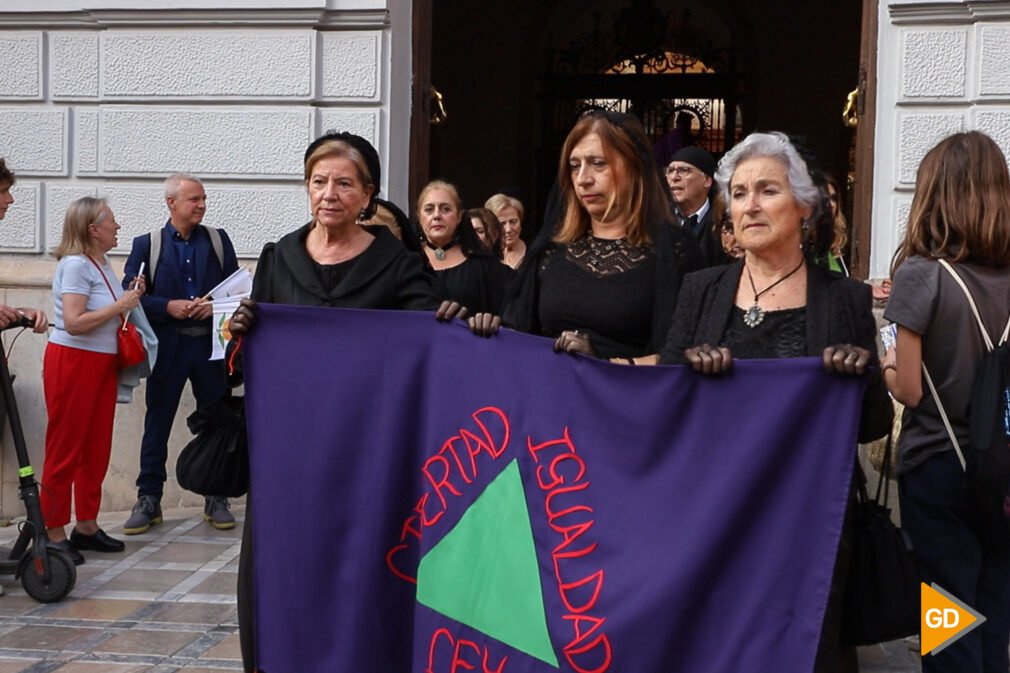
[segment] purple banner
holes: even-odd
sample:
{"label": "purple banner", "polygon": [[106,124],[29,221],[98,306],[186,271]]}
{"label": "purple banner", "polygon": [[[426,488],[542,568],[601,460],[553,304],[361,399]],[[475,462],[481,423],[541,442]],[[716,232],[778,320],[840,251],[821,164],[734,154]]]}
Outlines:
{"label": "purple banner", "polygon": [[264,306],[246,352],[246,393],[252,467],[251,493],[256,631],[262,673],[454,673],[468,671],[507,673],[719,673],[738,670],[808,673],[812,670],[854,459],[862,380],[824,373],[818,359],[736,362],[730,376],[712,380],[680,367],[630,367],[553,352],[549,340],[505,331],[490,339],[476,338],[461,323],[441,324],[431,314]]}

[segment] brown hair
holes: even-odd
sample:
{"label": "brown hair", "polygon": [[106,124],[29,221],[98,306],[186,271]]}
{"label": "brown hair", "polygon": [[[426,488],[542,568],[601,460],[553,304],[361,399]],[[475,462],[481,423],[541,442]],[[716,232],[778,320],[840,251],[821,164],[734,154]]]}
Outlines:
{"label": "brown hair", "polygon": [[1005,156],[995,142],[988,136],[977,131],[953,134],[943,140],[927,153],[919,166],[915,190],[903,241],[892,259],[891,274],[908,258],[915,255],[954,262],[971,262],[991,266],[1004,266],[1010,264],[1010,177]]}
{"label": "brown hair", "polygon": [[54,251],[54,256],[58,259],[72,255],[87,254],[91,248],[88,233],[88,227],[92,224],[100,221],[104,210],[107,206],[106,200],[92,197],[82,197],[72,202],[68,207],[65,215],[61,240]]}
{"label": "brown hair", "polygon": [[418,198],[416,207],[419,215],[422,208],[423,202],[430,192],[439,189],[447,192],[461,218],[463,209],[461,199],[455,186],[447,182],[440,180],[435,180],[428,183],[421,191]]}
{"label": "brown hair", "polygon": [[4,159],[0,157],[0,186],[11,187],[16,181],[16,179],[13,172],[8,168]]}
{"label": "brown hair", "polygon": [[337,157],[350,160],[357,168],[359,179],[364,186],[375,186],[374,181],[364,157],[356,148],[341,140],[327,140],[314,149],[306,158],[304,164],[304,180],[308,182],[315,164],[324,158]]}
{"label": "brown hair", "polygon": [[[826,184],[835,190],[837,214],[833,219],[832,228],[833,235],[830,250],[833,254],[842,255],[846,244],[848,240],[848,228],[843,206],[843,194],[838,181],[832,174],[825,173]],[[826,195],[830,198],[830,192]]]}
{"label": "brown hair", "polygon": [[[615,190],[611,202],[607,204],[606,214],[610,215],[615,207],[620,210],[612,213],[627,221],[627,239],[633,246],[650,243],[646,220],[650,204],[666,204],[665,211],[669,211],[669,203],[651,156],[651,146],[639,121],[630,115],[595,111],[580,118],[566,138],[560,156],[558,178],[564,210],[558,230],[553,240],[559,243],[571,243],[584,236],[591,226],[591,219],[579,200],[573,185],[569,159],[576,145],[589,134],[596,133],[600,138],[605,158],[612,169]],[[671,214],[664,212],[668,220]]]}
{"label": "brown hair", "polygon": [[491,210],[487,208],[473,208],[465,211],[464,218],[470,220],[479,219],[484,225],[490,249],[496,256],[499,260],[503,258],[503,249],[504,241],[503,228],[495,213]]}
{"label": "brown hair", "polygon": [[508,207],[512,207],[517,211],[520,221],[524,221],[524,207],[520,200],[502,193],[496,193],[487,199],[484,205],[485,209],[489,210],[497,217],[501,211]]}

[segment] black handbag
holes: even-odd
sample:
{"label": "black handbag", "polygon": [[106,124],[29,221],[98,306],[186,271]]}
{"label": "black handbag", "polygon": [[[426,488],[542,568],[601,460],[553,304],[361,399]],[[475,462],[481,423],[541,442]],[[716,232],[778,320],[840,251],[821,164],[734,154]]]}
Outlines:
{"label": "black handbag", "polygon": [[187,425],[195,436],[182,450],[176,464],[176,474],[179,485],[188,490],[205,496],[238,497],[247,493],[249,484],[249,458],[245,414],[244,398],[228,394],[206,408],[196,410],[187,419]]}
{"label": "black handbag", "polygon": [[[920,576],[911,544],[905,533],[892,522],[889,509],[886,505],[888,492],[886,476],[881,472],[874,497],[868,498],[865,477],[860,466],[855,476],[859,482],[852,520],[854,529],[851,560],[844,592],[842,640],[851,645],[868,645],[902,638],[918,633],[920,626]],[[893,441],[889,435],[885,450],[884,465],[888,464]]]}

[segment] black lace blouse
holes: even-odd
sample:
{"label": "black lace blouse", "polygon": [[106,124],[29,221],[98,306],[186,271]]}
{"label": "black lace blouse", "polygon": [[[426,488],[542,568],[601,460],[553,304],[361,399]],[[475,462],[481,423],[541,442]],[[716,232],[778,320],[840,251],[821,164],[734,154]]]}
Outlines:
{"label": "black lace blouse", "polygon": [[578,330],[588,333],[597,355],[602,358],[636,357],[650,353],[655,299],[655,256],[649,247],[632,245],[625,239],[611,240],[587,236],[569,245],[553,247],[543,255],[540,266],[540,292],[537,310],[543,336],[556,337],[564,330]]}
{"label": "black lace blouse", "polygon": [[729,348],[735,359],[769,359],[802,357],[807,356],[807,331],[805,307],[765,312],[763,321],[752,329],[744,323],[745,310],[734,305],[721,345]]}

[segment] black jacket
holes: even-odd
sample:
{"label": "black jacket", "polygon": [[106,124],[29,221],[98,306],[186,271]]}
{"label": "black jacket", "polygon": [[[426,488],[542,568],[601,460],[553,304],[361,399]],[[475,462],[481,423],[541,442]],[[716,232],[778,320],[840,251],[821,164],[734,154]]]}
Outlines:
{"label": "black jacket", "polygon": [[385,226],[366,227],[375,239],[333,291],[327,293],[304,243],[312,225],[306,225],[275,242],[267,244],[261,253],[254,279],[252,297],[255,301],[310,306],[328,306],[349,308],[434,310],[440,304],[432,288],[432,282],[416,255],[409,252]]}
{"label": "black jacket", "polygon": [[[867,349],[871,354],[872,373],[864,399],[859,441],[864,442],[884,436],[890,429],[893,409],[880,373],[876,345],[876,326],[871,310],[871,286],[811,264],[808,259],[806,316],[807,334],[807,354],[818,357],[828,345],[849,344]],[[734,307],[736,293],[743,269],[743,261],[731,264],[707,269],[688,275],[684,280],[672,326],[660,355],[660,362],[664,364],[683,364],[685,349],[707,343],[717,346],[722,340]]]}

